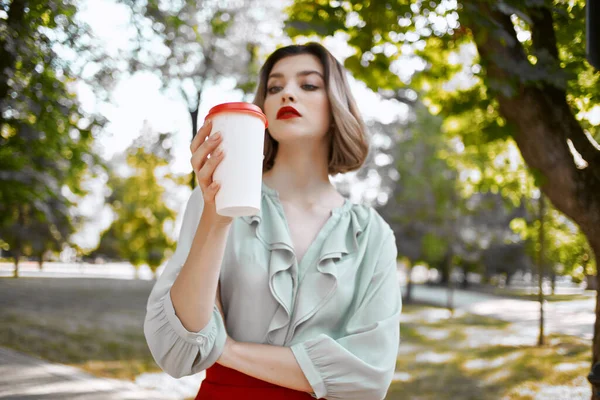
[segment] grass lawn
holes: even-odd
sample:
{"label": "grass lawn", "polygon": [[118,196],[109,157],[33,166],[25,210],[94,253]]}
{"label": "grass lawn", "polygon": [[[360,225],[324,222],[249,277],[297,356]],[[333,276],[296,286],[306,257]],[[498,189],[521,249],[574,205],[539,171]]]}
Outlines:
{"label": "grass lawn", "polygon": [[[405,304],[401,324],[401,342],[395,379],[387,396],[387,400],[497,400],[501,399],[534,400],[590,399],[590,389],[586,379],[590,365],[591,342],[559,334],[548,338],[546,346],[536,347],[536,338],[522,334],[512,324],[494,319],[457,312],[452,318],[446,309]],[[59,279],[0,279],[0,345],[48,360],[76,366],[96,375],[131,380],[143,372],[159,371],[148,351],[142,329],[146,301],[153,282],[94,279]]]}
{"label": "grass lawn", "polygon": [[0,284],[0,345],[50,361],[74,366],[98,376],[132,380],[142,372],[159,371],[147,347],[142,328],[146,301],[153,282],[94,279],[75,279],[1,278]]}
{"label": "grass lawn", "polygon": [[161,371],[156,365],[147,347],[143,334],[135,331],[112,331],[105,329],[97,329],[84,326],[76,327],[57,324],[47,320],[35,320],[25,317],[6,314],[2,316],[3,323],[0,328],[0,345],[50,361],[75,366],[97,376],[132,380],[138,375],[145,372]]}
{"label": "grass lawn", "polygon": [[408,305],[404,309],[401,331],[402,338],[397,365],[396,379],[388,393],[387,399],[420,400],[471,399],[485,400],[512,399],[516,400],[535,399],[590,399],[589,384],[585,378],[589,372],[590,364],[591,343],[573,337],[558,335],[548,337],[546,345],[537,348],[535,338],[524,338],[508,322],[467,314],[458,314],[453,317],[445,310],[431,307]]}

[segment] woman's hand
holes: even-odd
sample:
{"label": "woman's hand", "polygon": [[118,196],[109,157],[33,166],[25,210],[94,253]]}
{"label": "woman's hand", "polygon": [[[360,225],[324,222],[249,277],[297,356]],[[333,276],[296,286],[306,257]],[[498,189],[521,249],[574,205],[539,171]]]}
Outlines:
{"label": "woman's hand", "polygon": [[233,347],[237,343],[227,334],[226,342],[223,351],[219,357],[216,362],[221,365],[225,367],[234,369],[234,354]]}
{"label": "woman's hand", "polygon": [[197,182],[202,191],[204,202],[203,216],[208,218],[215,223],[227,225],[231,223],[234,218],[222,216],[216,213],[215,197],[220,188],[220,183],[213,180],[213,175],[216,168],[223,159],[225,155],[221,146],[222,140],[221,132],[215,132],[206,140],[211,131],[212,125],[211,120],[207,120],[204,125],[200,128],[192,142],[190,148],[192,155],[190,162],[196,175]]}

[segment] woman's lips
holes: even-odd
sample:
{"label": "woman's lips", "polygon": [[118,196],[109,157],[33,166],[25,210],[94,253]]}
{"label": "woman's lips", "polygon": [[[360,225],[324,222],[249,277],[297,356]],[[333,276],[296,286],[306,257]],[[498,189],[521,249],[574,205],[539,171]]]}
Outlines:
{"label": "woman's lips", "polygon": [[301,115],[297,110],[292,107],[288,106],[285,106],[280,109],[277,114],[277,119],[289,119],[294,118],[302,116]]}
{"label": "woman's lips", "polygon": [[281,120],[282,120],[294,118],[298,118],[299,116],[299,115],[291,113],[288,112],[283,114],[276,119]]}

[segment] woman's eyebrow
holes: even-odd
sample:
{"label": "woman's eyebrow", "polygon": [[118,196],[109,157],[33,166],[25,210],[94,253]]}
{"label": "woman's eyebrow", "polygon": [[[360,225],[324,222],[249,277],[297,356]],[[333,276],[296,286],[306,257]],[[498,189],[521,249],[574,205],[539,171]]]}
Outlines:
{"label": "woman's eyebrow", "polygon": [[[315,70],[303,70],[305,71],[301,71],[296,74],[298,76],[307,76],[313,74],[315,74],[321,77],[321,79],[324,79],[323,75],[319,72]],[[268,79],[275,78],[282,78],[285,76],[281,73],[277,73],[277,72],[269,75]]]}

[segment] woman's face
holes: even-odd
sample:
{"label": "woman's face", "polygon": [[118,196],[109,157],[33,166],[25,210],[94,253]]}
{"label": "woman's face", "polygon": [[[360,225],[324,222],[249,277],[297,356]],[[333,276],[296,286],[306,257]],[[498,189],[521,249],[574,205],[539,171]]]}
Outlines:
{"label": "woman's face", "polygon": [[330,107],[325,85],[323,67],[317,57],[309,54],[303,54],[284,58],[278,61],[273,67],[269,75],[267,83],[267,93],[264,105],[264,110],[268,119],[270,135],[279,143],[306,138],[321,138],[326,135],[330,127]]}

